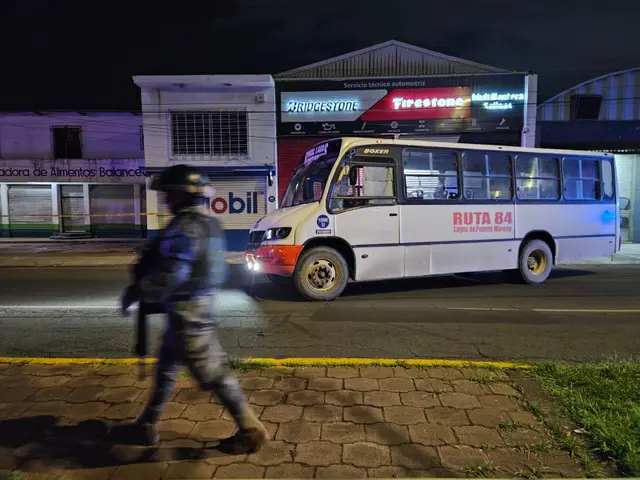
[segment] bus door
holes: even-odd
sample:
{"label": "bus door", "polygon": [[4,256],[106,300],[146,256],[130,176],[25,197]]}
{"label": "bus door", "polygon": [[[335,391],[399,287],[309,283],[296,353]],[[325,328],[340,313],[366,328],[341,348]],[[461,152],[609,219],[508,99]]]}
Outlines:
{"label": "bus door", "polygon": [[330,200],[330,209],[334,217],[335,235],[344,239],[351,245],[355,252],[356,280],[361,281],[403,277],[404,271],[404,255],[399,243],[399,210],[395,180],[397,173],[395,163],[391,158],[377,158],[355,156],[341,169]]}

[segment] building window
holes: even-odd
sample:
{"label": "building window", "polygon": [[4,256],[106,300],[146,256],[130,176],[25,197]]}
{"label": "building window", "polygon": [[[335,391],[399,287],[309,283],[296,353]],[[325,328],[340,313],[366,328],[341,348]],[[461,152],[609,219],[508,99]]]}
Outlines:
{"label": "building window", "polygon": [[143,151],[144,151],[144,130],[143,126],[140,126],[139,129],[139,134],[140,150]]}
{"label": "building window", "polygon": [[503,153],[491,151],[471,151],[462,152],[463,188],[464,197],[469,200],[511,200],[512,196],[511,177],[511,161],[509,156]]}
{"label": "building window", "polygon": [[74,126],[55,126],[51,128],[52,135],[53,159],[79,159],[83,158],[82,143],[82,128]]}
{"label": "building window", "polygon": [[597,95],[578,94],[570,96],[570,120],[596,120],[599,118],[602,104],[602,95]]}
{"label": "building window", "polygon": [[195,111],[171,112],[171,130],[172,150],[173,156],[188,155],[220,156],[237,155],[248,155],[247,114],[245,110],[216,110],[214,111]]}

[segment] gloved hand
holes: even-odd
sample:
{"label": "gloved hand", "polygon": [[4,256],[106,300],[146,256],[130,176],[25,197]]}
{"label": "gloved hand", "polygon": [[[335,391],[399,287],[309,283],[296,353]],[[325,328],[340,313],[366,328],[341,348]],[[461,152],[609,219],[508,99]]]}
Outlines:
{"label": "gloved hand", "polygon": [[134,285],[129,285],[124,291],[121,297],[121,314],[126,317],[130,314],[128,310],[134,302],[135,303],[138,299],[138,295],[137,290]]}

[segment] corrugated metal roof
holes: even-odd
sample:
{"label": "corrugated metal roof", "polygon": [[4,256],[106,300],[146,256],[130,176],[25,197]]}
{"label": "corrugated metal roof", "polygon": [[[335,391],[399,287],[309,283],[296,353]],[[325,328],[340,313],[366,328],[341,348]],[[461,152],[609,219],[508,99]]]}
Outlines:
{"label": "corrugated metal roof", "polygon": [[566,121],[571,120],[571,97],[578,94],[597,95],[602,95],[602,102],[598,120],[640,120],[640,67],[611,73],[589,80],[556,95],[538,106],[537,115],[538,121]]}
{"label": "corrugated metal roof", "polygon": [[446,55],[394,40],[390,40],[376,45],[322,61],[274,75],[275,80],[299,79],[357,78],[387,76],[413,76],[459,74],[488,73],[505,73],[509,71],[498,68]]}

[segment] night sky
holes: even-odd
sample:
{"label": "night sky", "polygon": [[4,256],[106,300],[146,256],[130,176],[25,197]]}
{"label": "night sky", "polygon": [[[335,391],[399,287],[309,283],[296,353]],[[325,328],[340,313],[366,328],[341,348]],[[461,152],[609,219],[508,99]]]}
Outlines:
{"label": "night sky", "polygon": [[137,74],[206,74],[269,73],[273,74],[393,39],[458,57],[503,68],[539,73],[541,101],[580,82],[613,71],[640,66],[640,50],[637,39],[640,4],[637,0],[441,0],[251,0],[154,2],[143,0],[114,1],[4,0],[0,17],[0,38],[2,67],[0,71],[0,110],[139,110],[139,93],[130,76]]}

